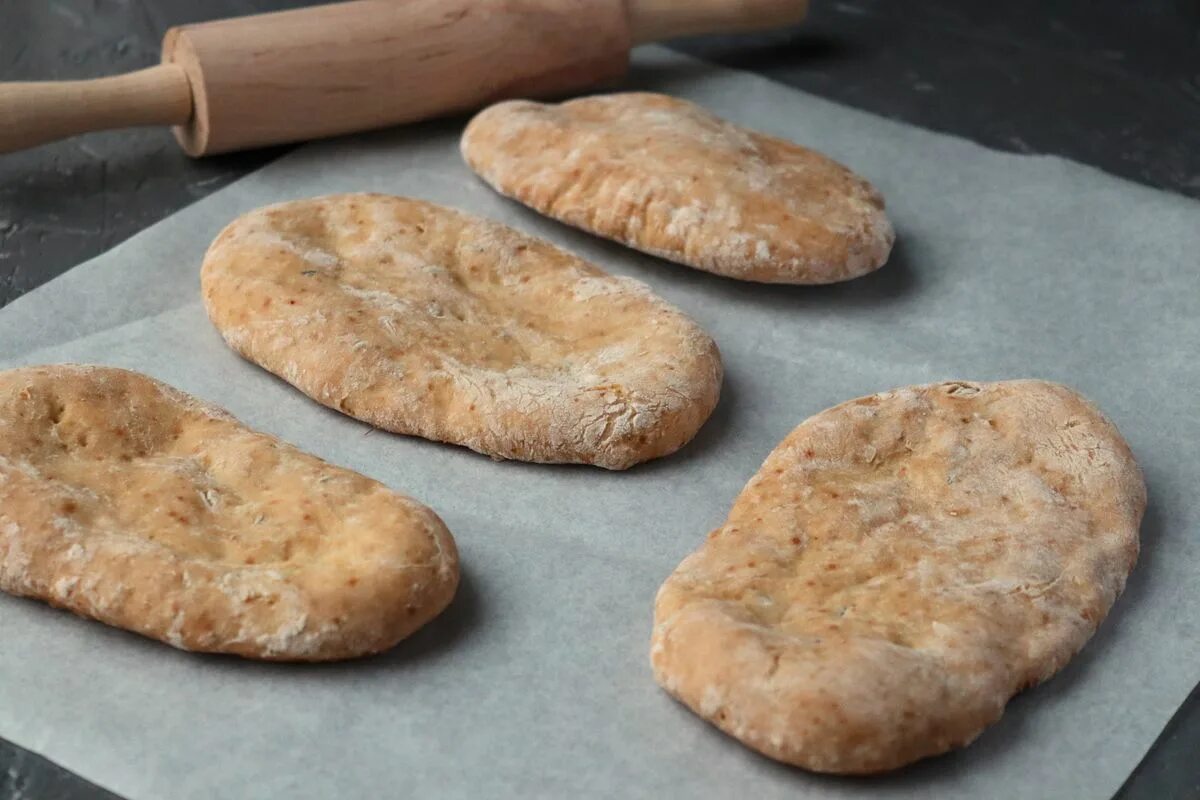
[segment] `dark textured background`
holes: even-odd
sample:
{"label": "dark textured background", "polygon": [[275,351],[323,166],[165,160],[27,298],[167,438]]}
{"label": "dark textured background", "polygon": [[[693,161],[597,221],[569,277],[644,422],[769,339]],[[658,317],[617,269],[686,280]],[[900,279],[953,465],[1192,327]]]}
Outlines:
{"label": "dark textured background", "polygon": [[[731,67],[751,70],[815,94],[928,128],[953,133],[1005,151],[1059,154],[1139,182],[1200,198],[1200,0],[928,0],[902,3],[883,0],[814,1],[810,20],[795,30],[744,37],[712,37],[679,43],[678,48]],[[0,306],[279,155],[280,149],[194,161],[183,156],[163,129],[92,135],[0,158]],[[72,79],[126,71],[157,63],[160,36],[172,24],[312,4],[299,0],[0,0],[0,80]],[[1126,799],[1200,798],[1200,692],[1195,692],[1119,795]],[[41,759],[0,740],[0,800],[113,797]]]}

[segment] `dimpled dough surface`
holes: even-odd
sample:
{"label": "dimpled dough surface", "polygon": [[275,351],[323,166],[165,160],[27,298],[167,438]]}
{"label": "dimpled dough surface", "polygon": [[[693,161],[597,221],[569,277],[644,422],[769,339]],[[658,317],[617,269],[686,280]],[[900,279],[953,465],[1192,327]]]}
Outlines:
{"label": "dimpled dough surface", "polygon": [[1138,554],[1138,530],[1147,499],[1141,474],[1119,432],[1088,402],[1063,386],[1035,380],[985,384],[951,383],[905,388],[845,403],[804,421],[775,449],[738,497],[726,522],[666,580],[657,597],[651,659],[658,682],[697,713],[748,745],[774,758],[818,771],[850,773],[881,771],[967,744],[999,718],[1010,696],[1055,674],[1090,637],[1122,589]]}
{"label": "dimpled dough surface", "polygon": [[115,368],[62,365],[0,371],[0,587],[186,649],[276,660],[328,660],[364,655],[388,649],[442,611],[453,597],[459,576],[455,543],[439,518],[429,509],[361,475],[328,464],[270,436],[250,430],[222,410],[140,374]]}
{"label": "dimpled dough surface", "polygon": [[723,371],[715,343],[699,326],[634,279],[612,276],[559,248],[508,227],[426,202],[382,195],[336,195],[266,207],[240,217],[220,234],[205,257],[202,273],[203,296],[209,315],[231,347],[324,404],[383,429],[462,445],[497,458],[591,464],[618,470],[675,451],[691,439],[716,405]]}
{"label": "dimpled dough surface", "polygon": [[524,101],[502,102],[478,114],[467,127],[460,144],[465,160],[491,187],[555,219],[673,261],[729,277],[771,283],[822,284],[855,278],[879,268],[887,259],[895,237],[880,194],[865,180],[816,151],[724,121],[694,103],[659,94],[627,93],[584,98],[553,105]]}

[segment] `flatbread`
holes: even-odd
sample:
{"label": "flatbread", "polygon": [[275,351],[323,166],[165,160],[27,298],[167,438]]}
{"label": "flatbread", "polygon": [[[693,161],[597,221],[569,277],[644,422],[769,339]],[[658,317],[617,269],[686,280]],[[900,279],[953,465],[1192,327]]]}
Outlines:
{"label": "flatbread", "polygon": [[737,498],[727,520],[668,578],[657,597],[651,659],[658,682],[698,714],[747,745],[776,759],[821,772],[864,773],[886,770],[969,743],[999,718],[1010,696],[1053,675],[1081,648],[1111,608],[1135,562],[1146,495],[1141,474],[1119,432],[1090,404],[1068,388],[1039,380],[992,383],[957,382],[905,388],[845,403],[808,419],[783,440]]}
{"label": "flatbread", "polygon": [[0,590],[36,599],[185,649],[275,660],[323,660],[349,658],[387,650],[440,613],[453,598],[459,576],[457,553],[451,535],[433,511],[361,475],[328,464],[270,436],[250,430],[225,412],[143,375],[115,368],[62,365],[0,371]]}
{"label": "flatbread", "polygon": [[616,277],[550,244],[502,225],[426,202],[382,195],[336,195],[270,206],[239,217],[219,235],[204,260],[201,285],[208,314],[231,347],[325,405],[386,430],[459,444],[498,459],[592,464],[616,470],[673,452],[692,438],[716,405],[723,371],[715,343],[697,324],[634,279]]}
{"label": "flatbread", "polygon": [[588,97],[555,105],[524,101],[503,102],[482,111],[469,123],[461,142],[465,161],[494,189],[560,221],[666,259],[731,278],[772,283],[821,284],[856,278],[885,264],[895,237],[880,194],[867,181],[816,151],[724,121],[693,103],[659,94],[627,93]]}

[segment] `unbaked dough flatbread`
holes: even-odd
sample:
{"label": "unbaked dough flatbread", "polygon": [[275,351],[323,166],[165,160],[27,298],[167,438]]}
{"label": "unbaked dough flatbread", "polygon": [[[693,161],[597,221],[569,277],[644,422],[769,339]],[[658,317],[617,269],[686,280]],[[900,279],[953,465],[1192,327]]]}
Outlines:
{"label": "unbaked dough flatbread", "polygon": [[203,262],[202,285],[207,312],[228,343],[240,354],[280,376],[321,403],[386,430],[460,444],[497,458],[591,464],[618,470],[675,451],[693,437],[717,403],[723,369],[715,343],[698,325],[634,279],[613,276],[553,245],[499,224],[422,201],[379,195],[336,195],[270,206],[239,217],[218,236]]}
{"label": "unbaked dough flatbread", "polygon": [[276,660],[324,660],[354,657],[387,650],[441,612],[453,598],[459,575],[455,543],[441,520],[428,508],[361,475],[328,464],[270,436],[249,429],[223,411],[143,375],[114,368],[62,365],[0,371],[0,590],[33,598],[186,649]]}
{"label": "unbaked dough flatbread", "polygon": [[495,189],[555,219],[673,261],[732,278],[773,283],[822,284],[856,278],[885,264],[895,238],[880,195],[867,181],[818,152],[732,124],[687,101],[656,94],[630,93],[587,97],[556,105],[512,100],[485,109],[470,122],[461,140],[465,161]]}
{"label": "unbaked dough flatbread", "polygon": [[901,389],[845,403],[808,419],[783,440],[737,498],[727,521],[667,579],[657,598],[651,659],[658,682],[698,714],[756,750],[780,760],[821,772],[860,773],[886,770],[969,743],[998,718],[1012,694],[1052,676],[1084,645],[1111,607],[1135,562],[1146,495],[1141,473],[1120,434],[1092,405],[1067,388],[1039,380],[982,384],[959,382]]}

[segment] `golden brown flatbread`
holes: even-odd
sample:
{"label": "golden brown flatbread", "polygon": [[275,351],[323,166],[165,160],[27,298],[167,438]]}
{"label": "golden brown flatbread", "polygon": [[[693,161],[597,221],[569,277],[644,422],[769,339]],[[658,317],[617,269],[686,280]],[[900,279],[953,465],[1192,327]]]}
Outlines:
{"label": "golden brown flatbread", "polygon": [[719,353],[712,339],[693,321],[633,279],[616,277],[548,243],[496,223],[426,202],[382,195],[336,195],[272,206],[241,216],[221,233],[205,257],[201,281],[208,314],[235,351],[280,376],[319,402],[386,430],[459,444],[496,458],[592,464],[616,470],[673,452],[692,438],[717,404],[722,375]]}
{"label": "golden brown flatbread", "polygon": [[667,579],[657,598],[651,658],[657,681],[692,710],[750,747],[779,760],[821,772],[864,773],[886,770],[967,744],[998,719],[1012,695],[1053,675],[1085,644],[1119,595],[1138,554],[1138,530],[1147,499],[1142,476],[1119,432],[1089,402],[1063,386],[1037,380],[992,383],[957,382],[905,388],[844,403],[806,420],[779,444],[738,497],[725,523]]}
{"label": "golden brown flatbread", "polygon": [[185,649],[275,660],[324,660],[350,658],[387,650],[441,612],[453,598],[460,575],[454,541],[441,520],[428,508],[361,475],[328,464],[270,436],[249,429],[223,411],[143,375],[115,368],[62,365],[0,371],[0,590],[36,599]]}
{"label": "golden brown flatbread", "polygon": [[880,195],[867,181],[818,152],[732,124],[687,101],[656,94],[630,93],[587,97],[556,105],[522,101],[503,102],[484,110],[469,123],[461,142],[466,163],[496,190],[558,220],[662,258],[732,278],[773,283],[820,284],[852,279],[884,265],[895,238]]}

